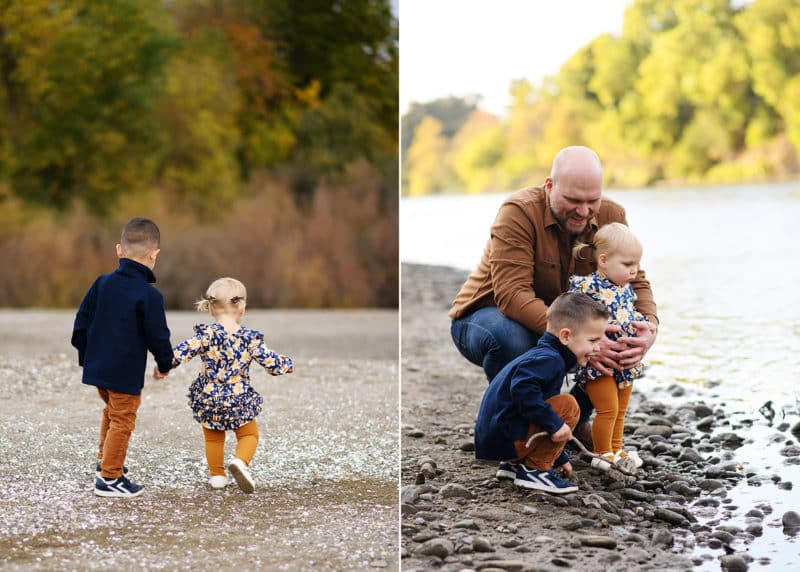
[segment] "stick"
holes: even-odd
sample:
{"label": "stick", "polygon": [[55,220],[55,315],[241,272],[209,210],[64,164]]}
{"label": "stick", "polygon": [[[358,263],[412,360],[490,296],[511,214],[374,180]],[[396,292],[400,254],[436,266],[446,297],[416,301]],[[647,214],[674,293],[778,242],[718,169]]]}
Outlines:
{"label": "stick", "polygon": [[[593,453],[587,450],[581,442],[576,437],[572,436],[571,440],[578,448],[582,454],[591,458],[596,458],[608,463],[614,469],[627,476],[636,477],[637,475],[619,466],[613,461],[609,459]],[[534,440],[540,437],[546,436],[549,434],[543,431],[532,435],[526,442],[526,448],[529,448]]]}

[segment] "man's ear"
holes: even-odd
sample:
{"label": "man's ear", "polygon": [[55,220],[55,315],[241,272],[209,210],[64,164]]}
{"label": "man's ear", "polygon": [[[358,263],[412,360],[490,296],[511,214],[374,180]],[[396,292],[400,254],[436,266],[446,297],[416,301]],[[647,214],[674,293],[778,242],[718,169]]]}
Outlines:
{"label": "man's ear", "polygon": [[116,253],[118,257],[119,258],[123,258],[124,256],[121,245],[120,243],[116,244]]}
{"label": "man's ear", "polygon": [[551,190],[553,185],[553,181],[551,177],[547,177],[545,180],[544,187],[547,191]]}
{"label": "man's ear", "polygon": [[565,327],[560,329],[558,333],[558,339],[563,345],[567,345],[572,337],[572,333],[570,329]]}

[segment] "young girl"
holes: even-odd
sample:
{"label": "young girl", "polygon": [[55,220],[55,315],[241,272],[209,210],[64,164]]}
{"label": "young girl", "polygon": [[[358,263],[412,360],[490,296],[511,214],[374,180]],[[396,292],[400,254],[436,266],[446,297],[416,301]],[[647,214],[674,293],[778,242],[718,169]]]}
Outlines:
{"label": "young girl", "polygon": [[[597,270],[588,276],[570,276],[570,291],[581,292],[604,304],[611,314],[610,324],[619,326],[623,332],[619,335],[634,337],[637,331],[630,322],[647,320],[634,306],[636,297],[630,282],[636,277],[642,253],[642,245],[626,225],[619,223],[610,223],[598,229],[591,245],[580,243],[573,248],[573,255],[578,258],[582,249],[591,248]],[[590,365],[580,368],[575,377],[575,381],[583,384],[588,395],[597,412],[592,428],[595,453],[617,462],[626,457],[630,458],[637,468],[643,463],[635,452],[622,451],[622,439],[625,415],[632,390],[633,380],[642,375],[643,367],[641,363],[633,368],[621,371],[614,371],[613,377],[604,375]],[[607,471],[610,465],[594,458],[592,466]]]}
{"label": "young girl", "polygon": [[228,277],[218,279],[209,286],[204,297],[196,303],[198,311],[208,311],[215,322],[211,324],[199,324],[194,326],[195,335],[174,348],[173,366],[177,366],[200,354],[204,364],[198,377],[190,386],[188,396],[194,419],[201,424],[205,438],[205,452],[211,476],[209,482],[211,488],[220,489],[228,484],[224,466],[225,430],[235,430],[237,441],[235,457],[227,468],[243,492],[252,494],[255,484],[248,467],[257,447],[259,434],[255,419],[260,412],[263,399],[250,384],[249,375],[250,362],[254,360],[265,368],[272,376],[293,372],[293,359],[273,352],[265,345],[262,333],[241,326],[246,304],[246,288],[240,281]]}

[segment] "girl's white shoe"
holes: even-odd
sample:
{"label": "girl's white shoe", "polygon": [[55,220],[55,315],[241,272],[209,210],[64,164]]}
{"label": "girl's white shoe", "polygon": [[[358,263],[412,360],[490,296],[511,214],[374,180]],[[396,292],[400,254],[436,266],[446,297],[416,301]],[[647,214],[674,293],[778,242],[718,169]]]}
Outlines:
{"label": "girl's white shoe", "polygon": [[249,494],[254,492],[254,481],[245,462],[238,458],[234,458],[234,460],[229,464],[228,469],[231,474],[236,481],[240,489],[245,493]]}
{"label": "girl's white shoe", "polygon": [[636,469],[640,468],[643,464],[643,460],[641,459],[636,451],[628,451],[620,450],[615,453],[614,458],[614,462],[619,462],[621,459],[626,457],[632,459],[632,460]]}
{"label": "girl's white shoe", "polygon": [[227,477],[223,475],[212,476],[209,480],[209,485],[214,489],[221,489],[227,486],[228,482],[229,482]]}

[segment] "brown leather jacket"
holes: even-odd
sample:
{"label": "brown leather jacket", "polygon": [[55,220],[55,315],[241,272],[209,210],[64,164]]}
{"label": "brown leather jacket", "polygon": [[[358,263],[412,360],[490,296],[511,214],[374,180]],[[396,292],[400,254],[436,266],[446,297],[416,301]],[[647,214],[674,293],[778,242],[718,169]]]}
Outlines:
{"label": "brown leather jacket", "polygon": [[[568,277],[572,274],[586,275],[596,270],[596,266],[586,250],[583,259],[577,260],[572,256],[573,238],[561,228],[551,212],[549,194],[541,187],[531,187],[514,192],[503,203],[491,228],[491,233],[479,265],[469,277],[454,300],[449,316],[454,319],[462,317],[477,309],[488,306],[496,306],[503,314],[539,334],[545,332],[547,307],[559,294],[568,290]],[[604,196],[599,210],[589,223],[585,232],[576,239],[581,242],[590,243],[599,227],[611,222],[627,223],[624,208]],[[658,324],[655,301],[644,271],[640,269],[632,285],[637,297],[636,308],[652,322]]]}

